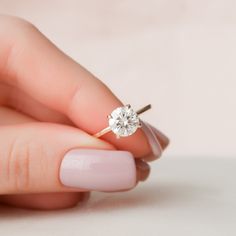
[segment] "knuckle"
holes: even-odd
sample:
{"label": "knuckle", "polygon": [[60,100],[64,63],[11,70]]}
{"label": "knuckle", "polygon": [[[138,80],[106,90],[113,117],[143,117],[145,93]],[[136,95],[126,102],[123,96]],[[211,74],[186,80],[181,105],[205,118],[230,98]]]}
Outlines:
{"label": "knuckle", "polygon": [[15,192],[22,193],[27,192],[33,188],[34,183],[33,178],[34,180],[34,172],[33,174],[34,163],[33,159],[34,157],[41,147],[40,145],[30,140],[20,138],[16,138],[11,144],[9,148],[9,151],[6,158],[6,163],[5,170],[7,182],[9,187],[8,192]]}
{"label": "knuckle", "polygon": [[[51,167],[54,163],[54,150],[49,149],[37,131],[33,128],[26,125],[24,130],[25,134],[20,133],[16,132],[14,136],[8,136],[7,134],[9,131],[9,127],[4,128],[4,127],[0,129],[5,137],[3,140],[3,136],[0,137],[3,148],[0,149],[0,194],[32,193],[42,191],[42,189],[50,189],[55,182],[57,185],[58,177],[55,173],[57,173],[57,169],[55,168],[56,172],[51,171]],[[13,129],[10,131],[14,131],[14,127]]]}
{"label": "knuckle", "polygon": [[[25,53],[32,40],[32,35],[38,31],[35,26],[26,20],[17,17],[7,16],[0,16],[0,39],[2,47],[0,49],[1,58],[0,59],[0,68],[3,73],[7,75],[13,71],[14,66],[18,64],[20,59],[25,58],[21,56],[25,54]],[[11,76],[14,77],[16,76]]]}
{"label": "knuckle", "polygon": [[5,28],[8,28],[8,30],[12,30],[13,31],[17,30],[17,32],[19,28],[34,28],[34,25],[25,19],[18,17],[14,16],[2,15],[0,17],[1,21],[1,25]]}
{"label": "knuckle", "polygon": [[18,139],[14,140],[10,147],[9,154],[7,158],[7,174],[10,184],[9,186],[12,186],[13,189],[19,192],[23,192],[28,189],[30,177],[29,178],[30,169],[29,171],[30,161],[30,150],[29,143],[27,143],[23,140],[16,138]]}
{"label": "knuckle", "polygon": [[27,46],[31,39],[33,34],[38,31],[36,27],[30,22],[22,18],[10,16],[4,16],[2,20],[0,16],[0,38],[2,42],[7,46],[5,47],[13,47],[13,46],[19,49],[23,47],[23,48]]}

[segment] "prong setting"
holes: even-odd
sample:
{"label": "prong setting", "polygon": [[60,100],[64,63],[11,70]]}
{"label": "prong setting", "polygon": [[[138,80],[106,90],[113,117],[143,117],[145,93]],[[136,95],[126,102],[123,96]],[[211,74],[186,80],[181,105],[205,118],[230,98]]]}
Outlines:
{"label": "prong setting", "polygon": [[111,131],[113,131],[117,136],[122,137],[126,137],[131,135],[136,132],[136,131],[140,126],[140,120],[136,112],[132,109],[130,104],[124,105],[126,106],[116,108],[110,115],[109,120],[109,124]]}
{"label": "prong setting", "polygon": [[122,107],[119,107],[112,111],[111,114],[107,115],[109,126],[100,131],[93,135],[98,138],[107,133],[111,131],[115,134],[117,139],[121,137],[124,137],[129,136],[136,132],[138,128],[142,127],[142,123],[138,116],[151,108],[151,104],[149,104],[136,111],[133,110],[130,104],[128,104]]}

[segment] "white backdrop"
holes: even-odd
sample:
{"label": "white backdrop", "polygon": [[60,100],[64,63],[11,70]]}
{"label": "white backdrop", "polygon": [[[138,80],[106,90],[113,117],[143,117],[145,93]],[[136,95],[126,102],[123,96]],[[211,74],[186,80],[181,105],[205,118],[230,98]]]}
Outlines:
{"label": "white backdrop", "polygon": [[236,2],[232,0],[151,0],[145,1],[129,0],[125,1],[93,0],[82,1],[74,0],[61,1],[57,0],[42,1],[30,0],[0,0],[0,13],[16,15],[23,17],[34,23],[38,28],[63,50],[95,74],[112,88],[118,96],[122,98],[125,103],[130,103],[137,108],[148,103],[152,103],[153,109],[144,115],[145,119],[151,122],[169,135],[172,142],[166,155],[180,157],[187,156],[191,157],[208,156],[236,157],[235,141],[236,137],[236,51]]}

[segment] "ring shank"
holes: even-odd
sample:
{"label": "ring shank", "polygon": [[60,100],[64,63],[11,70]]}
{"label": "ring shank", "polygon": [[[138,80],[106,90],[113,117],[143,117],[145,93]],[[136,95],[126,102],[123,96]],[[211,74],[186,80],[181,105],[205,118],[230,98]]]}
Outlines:
{"label": "ring shank", "polygon": [[106,128],[95,134],[94,133],[94,137],[97,137],[98,138],[107,133],[111,131],[110,127],[106,127]]}

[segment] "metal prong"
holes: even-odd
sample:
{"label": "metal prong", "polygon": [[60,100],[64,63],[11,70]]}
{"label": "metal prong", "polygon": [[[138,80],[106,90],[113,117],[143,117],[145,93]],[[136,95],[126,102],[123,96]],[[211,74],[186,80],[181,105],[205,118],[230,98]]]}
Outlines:
{"label": "metal prong", "polygon": [[151,104],[148,105],[142,108],[135,112],[138,114],[138,115],[150,109],[151,109]]}
{"label": "metal prong", "polygon": [[132,105],[128,104],[125,106],[128,107],[130,109],[132,107],[130,106]]}
{"label": "metal prong", "polygon": [[111,119],[112,118],[110,114],[106,116],[108,117],[106,118]]}

